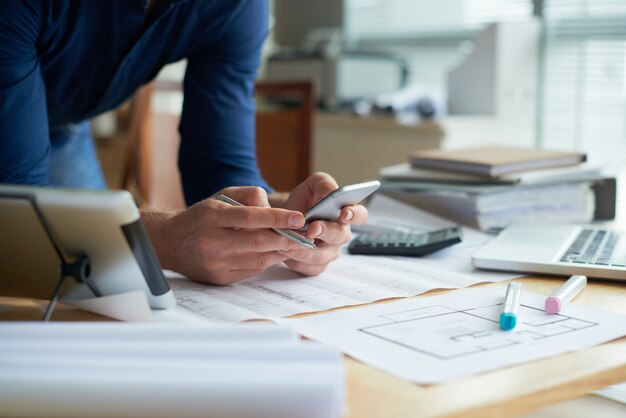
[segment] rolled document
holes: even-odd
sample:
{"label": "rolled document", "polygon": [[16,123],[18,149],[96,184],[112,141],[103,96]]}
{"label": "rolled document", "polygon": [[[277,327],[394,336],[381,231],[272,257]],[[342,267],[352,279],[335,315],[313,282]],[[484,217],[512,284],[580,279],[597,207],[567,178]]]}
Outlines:
{"label": "rolled document", "polygon": [[345,403],[343,356],[335,349],[315,343],[301,342],[288,327],[265,324],[259,325],[142,324],[110,323],[49,324],[7,323],[0,325],[0,417],[28,416],[33,417],[215,417],[224,418],[285,417],[323,418],[340,417]]}

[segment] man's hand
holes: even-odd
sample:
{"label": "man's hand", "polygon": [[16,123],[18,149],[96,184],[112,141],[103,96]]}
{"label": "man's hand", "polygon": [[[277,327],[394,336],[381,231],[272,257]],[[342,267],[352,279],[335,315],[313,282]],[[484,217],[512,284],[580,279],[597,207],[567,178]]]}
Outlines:
{"label": "man's hand", "polygon": [[[340,253],[340,246],[350,240],[351,236],[349,224],[363,224],[367,219],[367,209],[360,205],[343,207],[339,218],[335,221],[315,221],[310,224],[306,236],[310,239],[315,240],[318,250],[309,250],[299,247],[288,250],[280,250],[279,253],[289,258],[284,263],[293,270],[306,275],[317,275],[324,271],[329,263],[337,258]],[[339,186],[331,176],[325,173],[315,173],[294,189],[283,204],[283,208],[304,212]]]}
{"label": "man's hand", "polygon": [[212,198],[200,202],[183,211],[176,213],[143,212],[142,217],[163,268],[174,270],[196,281],[223,285],[234,283],[262,272],[268,267],[288,259],[290,251],[302,248],[300,245],[273,232],[268,228],[301,228],[304,224],[304,215],[300,212],[286,209],[270,208],[265,191],[258,187],[230,187],[219,192],[238,201],[247,207],[232,206]]}

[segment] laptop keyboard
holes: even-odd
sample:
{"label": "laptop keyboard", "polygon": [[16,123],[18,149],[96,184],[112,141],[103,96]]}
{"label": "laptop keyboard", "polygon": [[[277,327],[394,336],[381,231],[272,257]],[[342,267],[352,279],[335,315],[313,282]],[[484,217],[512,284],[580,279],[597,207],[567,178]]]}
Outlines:
{"label": "laptop keyboard", "polygon": [[561,258],[561,262],[607,266],[626,267],[626,235],[617,231],[597,229],[582,229],[574,241]]}

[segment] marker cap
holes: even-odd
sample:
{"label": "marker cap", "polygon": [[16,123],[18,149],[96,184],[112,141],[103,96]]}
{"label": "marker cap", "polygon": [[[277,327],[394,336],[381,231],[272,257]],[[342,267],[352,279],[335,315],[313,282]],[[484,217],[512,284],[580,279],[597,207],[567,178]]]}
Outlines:
{"label": "marker cap", "polygon": [[511,330],[515,328],[517,320],[517,316],[515,314],[507,312],[503,312],[500,317],[500,328],[503,330]]}
{"label": "marker cap", "polygon": [[549,314],[556,314],[560,312],[561,310],[561,303],[559,299],[554,297],[550,297],[546,299],[545,304],[545,312]]}
{"label": "marker cap", "polygon": [[556,314],[561,312],[569,303],[574,298],[583,290],[587,282],[586,276],[582,275],[575,275],[570,277],[567,281],[547,298],[545,302],[545,312],[548,314]]}

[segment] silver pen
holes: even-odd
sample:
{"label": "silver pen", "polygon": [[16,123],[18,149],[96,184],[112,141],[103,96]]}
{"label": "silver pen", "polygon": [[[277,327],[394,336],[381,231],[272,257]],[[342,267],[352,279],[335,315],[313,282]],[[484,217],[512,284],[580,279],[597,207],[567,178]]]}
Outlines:
{"label": "silver pen", "polygon": [[[291,230],[287,229],[269,228],[274,232],[301,245],[306,248],[311,249],[317,249],[316,245],[297,233]],[[233,199],[227,196],[219,194],[216,199],[229,204],[233,206],[245,206]]]}

